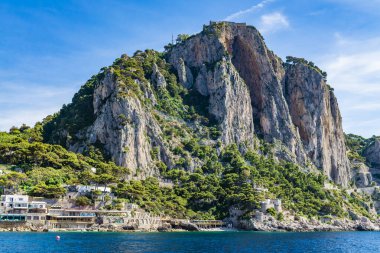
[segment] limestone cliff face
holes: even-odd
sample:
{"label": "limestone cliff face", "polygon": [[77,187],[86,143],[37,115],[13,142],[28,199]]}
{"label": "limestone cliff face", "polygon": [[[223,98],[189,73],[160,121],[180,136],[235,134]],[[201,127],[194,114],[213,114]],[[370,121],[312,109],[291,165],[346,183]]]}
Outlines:
{"label": "limestone cliff face", "polygon": [[366,157],[367,162],[371,164],[372,166],[376,167],[380,167],[380,141],[379,139],[375,139],[364,151],[363,153],[364,157]]}
{"label": "limestone cliff face", "polygon": [[305,151],[308,156],[318,168],[323,170],[325,174],[338,183],[345,184],[351,177],[349,160],[346,156],[346,151],[342,126],[342,122],[336,98],[323,79],[322,75],[315,70],[303,64],[288,64],[286,68],[285,83],[285,95],[289,108],[293,123],[298,129],[303,145]]}
{"label": "limestone cliff face", "polygon": [[[170,164],[168,157],[168,150],[161,137],[161,129],[138,97],[132,95],[125,97],[120,97],[120,81],[118,81],[112,71],[107,71],[104,78],[95,88],[93,96],[93,106],[96,119],[92,125],[77,134],[77,136],[81,141],[71,143],[69,149],[76,152],[81,152],[90,145],[97,143],[102,144],[106,152],[117,165],[129,168],[135,177],[143,178],[150,176],[159,175],[153,164],[151,152],[154,146],[160,146],[162,159]],[[156,77],[155,82],[162,84],[162,79],[156,70]],[[155,101],[153,93],[147,92],[144,94],[153,101]],[[149,89],[150,84],[145,84],[145,90]]]}
{"label": "limestone cliff face", "polygon": [[222,131],[222,136],[221,140],[226,144],[237,143],[239,144],[245,142],[250,146],[253,142],[254,131],[253,124],[251,102],[248,89],[229,59],[222,58],[224,59],[217,63],[213,72],[207,75],[207,92],[209,96],[209,113],[215,117],[220,123]]}
{"label": "limestone cliff face", "polygon": [[[375,181],[379,186],[380,184],[380,139],[376,138],[363,150],[363,155],[366,159],[367,163],[370,167],[369,172],[370,170],[371,180]],[[379,201],[376,202],[380,205]],[[377,199],[380,200],[380,198]]]}
{"label": "limestone cliff face", "polygon": [[[324,172],[329,178],[342,185],[347,185],[351,177],[350,170],[350,165],[346,155],[341,118],[337,102],[333,93],[329,91],[319,72],[304,64],[283,66],[282,61],[267,48],[259,32],[254,28],[243,24],[229,23],[213,23],[204,27],[203,32],[192,37],[176,46],[168,53],[169,62],[174,66],[178,73],[179,79],[185,87],[198,90],[201,94],[210,96],[210,113],[216,115],[224,114],[228,118],[232,115],[236,114],[235,107],[218,103],[209,88],[216,80],[209,78],[210,69],[223,60],[230,61],[237,74],[248,89],[251,106],[241,105],[242,110],[246,113],[252,112],[255,133],[269,142],[280,142],[287,150],[286,154],[276,154],[280,157],[306,165],[308,161]],[[247,115],[235,121],[240,125],[251,124],[251,116]],[[246,140],[253,126],[240,130]],[[225,124],[223,131],[234,131],[234,124]],[[231,75],[226,75],[225,80],[231,79]]]}
{"label": "limestone cliff face", "polygon": [[[92,105],[95,118],[94,122],[76,133],[75,139],[70,139],[67,143],[71,150],[81,152],[91,144],[101,144],[106,152],[119,165],[128,167],[135,172],[140,170],[142,177],[159,174],[155,162],[162,161],[170,168],[180,161],[181,166],[186,163],[188,169],[202,166],[202,160],[194,157],[185,152],[178,155],[186,140],[199,138],[208,145],[216,145],[217,141],[224,145],[235,143],[244,148],[254,148],[254,135],[276,145],[275,155],[279,158],[295,162],[305,167],[317,168],[337,183],[346,186],[351,178],[349,161],[347,160],[340,113],[335,96],[329,89],[318,70],[306,64],[284,64],[280,58],[267,48],[261,35],[254,27],[233,23],[223,22],[206,25],[202,32],[174,45],[165,52],[165,59],[155,63],[150,56],[137,68],[141,56],[137,55],[134,59],[124,64],[114,73],[112,68],[108,68],[104,76],[94,88]],[[204,128],[194,119],[176,118],[166,112],[172,108],[165,107],[165,99],[172,99],[166,95],[173,89],[173,72],[181,85],[190,91],[197,91],[203,98],[178,107],[185,108],[195,106],[206,98],[208,118],[216,121],[216,128],[221,132],[217,139],[205,139]],[[183,129],[180,137],[174,137],[169,140],[163,138],[163,132],[173,132],[173,125]],[[124,81],[116,78],[124,72]]]}
{"label": "limestone cliff face", "polygon": [[[183,73],[188,69],[193,69],[195,73],[195,77],[186,79],[188,83],[182,83],[187,87],[193,87],[198,90],[201,94],[210,95],[208,86],[209,84],[208,79],[204,77],[207,73],[204,69],[211,68],[218,62],[225,58],[229,59],[248,89],[251,103],[250,108],[243,109],[246,113],[252,111],[252,118],[255,123],[256,132],[268,141],[281,140],[291,151],[291,153],[296,154],[296,160],[301,163],[305,162],[305,155],[294,127],[282,92],[281,78],[284,74],[283,68],[281,67],[280,60],[267,49],[260,34],[255,28],[243,25],[235,24],[220,23],[204,28],[203,32],[189,39],[177,46],[169,52],[169,62],[172,63],[177,70],[179,75],[189,76]],[[234,110],[234,107],[222,107],[218,111],[225,111]],[[210,98],[210,108],[215,108],[214,100]],[[243,124],[251,123],[251,120],[240,123]],[[193,79],[195,83],[189,83]]]}

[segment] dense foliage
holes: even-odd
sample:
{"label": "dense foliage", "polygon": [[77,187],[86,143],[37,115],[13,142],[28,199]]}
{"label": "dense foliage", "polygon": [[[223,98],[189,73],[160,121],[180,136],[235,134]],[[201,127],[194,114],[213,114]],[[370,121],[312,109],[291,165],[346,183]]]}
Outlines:
{"label": "dense foliage", "polygon": [[364,137],[353,134],[345,134],[345,143],[347,147],[349,150],[348,157],[349,155],[350,160],[355,160],[363,162],[365,162],[365,157],[363,157],[363,153],[367,147],[371,145],[378,138],[377,136],[373,136],[369,138],[364,138]]}
{"label": "dense foliage", "polygon": [[[65,192],[63,185],[68,184],[106,184],[114,182],[123,177],[128,173],[128,169],[116,166],[113,162],[106,162],[99,151],[92,147],[87,156],[70,152],[61,146],[48,144],[33,140],[40,139],[33,128],[19,129],[13,128],[10,133],[0,132],[0,164],[8,164],[8,172],[0,176],[0,186],[5,187],[20,187],[33,196],[54,197],[62,196]],[[96,168],[96,173],[92,172],[91,168]]]}
{"label": "dense foliage", "polygon": [[[67,105],[63,105],[62,109],[57,113],[51,116],[49,116],[42,122],[43,130],[43,139],[47,142],[56,143],[65,146],[67,138],[76,138],[75,133],[87,126],[93,123],[95,116],[93,112],[93,94],[94,88],[97,82],[103,77],[103,73],[94,76],[83,85],[80,89],[74,96],[71,103]],[[61,135],[57,129],[67,131],[67,135]]]}
{"label": "dense foliage", "polygon": [[[227,217],[229,208],[233,206],[250,212],[259,207],[259,202],[267,198],[281,198],[286,209],[295,211],[297,214],[311,217],[315,216],[334,215],[340,217],[348,216],[347,210],[350,209],[368,216],[370,216],[364,206],[360,196],[351,197],[341,190],[328,190],[324,188],[325,177],[320,174],[304,173],[296,165],[288,163],[277,163],[271,158],[251,151],[242,156],[235,145],[230,145],[218,157],[215,153],[202,168],[198,168],[192,173],[177,168],[164,173],[165,177],[172,180],[173,187],[160,187],[157,179],[151,178],[141,181],[133,181],[117,184],[114,190],[118,196],[137,203],[146,209],[156,213],[166,214],[178,217],[184,217],[210,219]],[[254,186],[267,187],[267,192],[258,191]]]}
{"label": "dense foliage", "polygon": [[[8,167],[7,172],[0,176],[0,186],[5,188],[16,187],[34,196],[41,196],[51,198],[55,198],[65,194],[64,184],[95,184],[104,185],[111,184],[114,192],[119,198],[129,202],[135,202],[147,210],[157,214],[164,214],[176,217],[182,217],[210,219],[228,217],[228,209],[232,206],[247,210],[248,213],[259,206],[259,202],[266,198],[281,198],[286,209],[296,211],[299,215],[312,216],[335,215],[340,217],[346,216],[348,209],[370,216],[362,204],[361,196],[349,196],[341,190],[324,190],[325,177],[320,174],[304,173],[295,164],[274,162],[270,154],[260,155],[252,151],[247,152],[243,155],[238,149],[236,145],[229,145],[219,155],[215,148],[189,142],[186,148],[191,152],[202,152],[206,164],[192,172],[186,171],[180,168],[169,170],[163,170],[162,175],[173,183],[162,187],[157,178],[148,178],[144,180],[125,180],[126,169],[117,166],[111,162],[103,162],[101,154],[94,149],[88,156],[72,153],[57,145],[46,144],[36,141],[30,141],[30,136],[34,133],[30,128],[20,130],[13,129],[13,133],[0,133],[0,163],[13,165]],[[87,205],[91,203],[87,198],[76,199],[77,205]],[[257,191],[256,186],[267,188],[267,192]],[[91,171],[92,166],[97,168],[96,174]]]}

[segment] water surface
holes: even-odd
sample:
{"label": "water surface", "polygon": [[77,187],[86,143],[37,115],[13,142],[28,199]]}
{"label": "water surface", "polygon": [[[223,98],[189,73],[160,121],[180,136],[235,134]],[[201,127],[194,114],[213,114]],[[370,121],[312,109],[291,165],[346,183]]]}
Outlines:
{"label": "water surface", "polygon": [[[343,252],[380,252],[380,232],[321,232],[299,233],[240,232],[185,232],[163,233],[83,233],[79,232],[65,233],[11,233],[5,232],[0,234],[0,252],[5,253],[9,252],[16,253],[36,252],[40,253],[49,252],[100,252],[104,253],[129,252],[247,252],[293,252],[332,252],[336,253]],[[61,237],[60,241],[55,240],[56,235]]]}

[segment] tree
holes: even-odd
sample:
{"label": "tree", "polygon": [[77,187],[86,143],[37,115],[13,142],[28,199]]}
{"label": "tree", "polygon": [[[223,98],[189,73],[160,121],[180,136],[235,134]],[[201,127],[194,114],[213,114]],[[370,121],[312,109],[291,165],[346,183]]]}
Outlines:
{"label": "tree", "polygon": [[268,208],[266,211],[267,213],[274,217],[276,216],[276,212],[274,208]]}
{"label": "tree", "polygon": [[187,40],[190,36],[191,35],[185,34],[180,34],[177,36],[176,43],[181,43]]}
{"label": "tree", "polygon": [[108,184],[116,182],[116,178],[113,176],[109,174],[101,174],[103,175],[98,175],[96,178],[97,183],[100,184],[104,185],[104,191]]}
{"label": "tree", "polygon": [[10,172],[10,173],[0,176],[0,186],[2,186],[6,188],[10,188],[12,187],[17,192],[20,185],[22,185],[25,181],[27,177],[25,174],[17,172]]}
{"label": "tree", "polygon": [[40,183],[30,189],[29,194],[32,196],[44,197],[49,198],[59,198],[63,196],[66,192],[66,191],[63,187],[56,185],[47,185],[44,183]]}
{"label": "tree", "polygon": [[75,200],[75,205],[78,206],[82,207],[84,206],[88,206],[92,204],[91,200],[88,197],[84,196],[78,196]]}

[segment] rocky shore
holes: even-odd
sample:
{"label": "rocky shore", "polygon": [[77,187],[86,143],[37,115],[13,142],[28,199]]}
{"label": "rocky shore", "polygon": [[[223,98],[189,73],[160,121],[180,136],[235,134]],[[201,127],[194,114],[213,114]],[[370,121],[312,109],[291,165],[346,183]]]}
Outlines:
{"label": "rocky shore", "polygon": [[102,225],[95,225],[89,228],[83,229],[53,229],[48,230],[41,226],[27,225],[4,228],[0,228],[0,232],[49,232],[47,231],[72,232],[76,231],[79,232],[170,232],[193,231],[255,231],[280,232],[305,232],[328,231],[380,231],[380,221],[373,222],[364,217],[362,219],[354,221],[346,219],[340,220],[332,220],[328,222],[322,222],[318,220],[283,221],[271,220],[263,222],[259,222],[253,219],[246,221],[242,221],[240,229],[224,228],[202,229],[191,223],[173,225],[169,223],[165,223],[159,227],[153,228],[141,228],[130,226]]}
{"label": "rocky shore", "polygon": [[353,220],[344,219],[342,220],[332,220],[328,222],[324,223],[317,220],[303,221],[305,220],[297,221],[279,221],[275,220],[263,222],[258,222],[254,220],[250,220],[242,223],[242,229],[247,230],[276,232],[275,231],[303,232],[324,231],[380,231],[380,221],[373,222],[365,217],[361,218],[363,219],[353,221]]}

